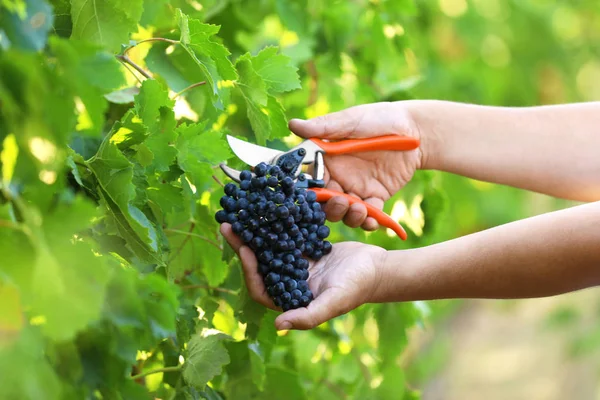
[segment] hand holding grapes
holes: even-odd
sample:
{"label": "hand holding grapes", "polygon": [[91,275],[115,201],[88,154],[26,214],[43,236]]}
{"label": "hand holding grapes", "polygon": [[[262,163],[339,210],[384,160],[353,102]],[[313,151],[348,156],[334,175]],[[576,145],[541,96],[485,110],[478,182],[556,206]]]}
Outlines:
{"label": "hand holding grapes", "polygon": [[[327,188],[357,196],[381,210],[385,201],[408,183],[415,171],[422,166],[423,145],[419,149],[405,152],[391,151],[366,152],[340,155],[325,155],[325,159]],[[289,125],[291,130],[298,135],[307,138],[316,137],[329,140],[356,139],[395,134],[420,138],[419,128],[406,108],[399,103],[387,103],[383,102],[352,107],[345,110],[309,120],[291,120]],[[350,227],[361,227],[366,230],[374,230],[379,227],[376,220],[367,216],[367,211],[363,204],[349,205],[347,200],[339,195],[329,200],[323,207],[329,221],[336,222],[342,220]]]}
{"label": "hand holding grapes", "polygon": [[[334,245],[331,253],[318,261],[310,263],[308,283],[316,298],[305,308],[290,310],[280,315],[275,321],[277,329],[310,329],[330,319],[343,314],[365,303],[370,302],[380,283],[381,275],[381,267],[386,253],[384,249],[378,247],[355,242],[345,242]],[[251,298],[264,306],[277,310],[267,292],[262,278],[257,269],[258,263],[255,254],[232,230],[230,224],[222,224],[221,232],[242,261],[245,280]]]}

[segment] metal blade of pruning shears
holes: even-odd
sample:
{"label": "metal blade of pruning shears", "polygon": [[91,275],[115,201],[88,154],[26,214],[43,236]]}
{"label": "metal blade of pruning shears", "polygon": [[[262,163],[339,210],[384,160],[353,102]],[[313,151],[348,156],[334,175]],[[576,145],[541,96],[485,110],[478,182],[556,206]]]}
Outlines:
{"label": "metal blade of pruning shears", "polygon": [[253,167],[262,162],[269,163],[277,157],[283,154],[284,152],[277,150],[257,145],[241,140],[227,134],[227,140],[234,154],[243,162]]}

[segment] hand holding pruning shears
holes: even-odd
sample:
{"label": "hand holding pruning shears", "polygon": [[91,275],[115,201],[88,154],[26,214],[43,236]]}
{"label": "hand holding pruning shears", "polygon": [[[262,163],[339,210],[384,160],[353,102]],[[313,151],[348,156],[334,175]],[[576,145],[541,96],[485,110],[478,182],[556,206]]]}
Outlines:
{"label": "hand holding pruning shears", "polygon": [[[372,230],[381,225],[393,227],[396,222],[387,220],[381,210],[384,202],[407,183],[417,169],[436,169],[473,178],[581,201],[599,201],[600,196],[600,136],[596,134],[600,121],[600,103],[525,108],[521,109],[479,106],[438,101],[406,101],[359,106],[307,121],[291,120],[290,129],[299,136],[327,140],[335,143],[306,140],[300,147],[310,151],[317,144],[325,150],[323,157],[323,176],[318,170],[320,158],[314,157],[318,171],[308,178],[315,191],[324,183],[327,195],[322,194],[328,221],[342,221],[350,226]],[[515,298],[553,295],[600,284],[600,201],[516,222],[438,244],[410,250],[390,251],[360,243],[335,243],[332,253],[310,266],[309,286],[317,298],[307,307],[285,312],[276,319],[278,329],[309,329],[365,303],[452,298]],[[255,255],[237,239],[228,224],[222,224],[222,232],[241,258],[249,291],[254,299],[268,306],[262,282],[256,271]],[[283,152],[267,149],[256,153],[261,161],[276,161]],[[392,151],[382,150],[378,137],[396,135],[389,140],[399,147]],[[365,140],[362,145],[351,141],[352,152],[341,152],[335,149],[349,139]],[[404,239],[403,230],[397,225],[396,233]]]}

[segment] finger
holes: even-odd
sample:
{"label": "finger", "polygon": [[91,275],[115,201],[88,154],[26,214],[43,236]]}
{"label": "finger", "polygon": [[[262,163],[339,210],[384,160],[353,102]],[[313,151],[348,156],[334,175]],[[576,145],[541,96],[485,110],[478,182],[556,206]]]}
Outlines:
{"label": "finger", "polygon": [[[363,229],[367,231],[374,231],[379,229],[379,224],[375,218],[368,216],[365,220],[361,227]],[[384,203],[382,199],[373,197],[374,198],[369,198],[363,201],[372,205],[381,210],[383,207]]]}
{"label": "finger", "polygon": [[346,214],[343,219],[344,224],[350,227],[355,228],[361,226],[365,221],[367,217],[367,208],[363,204],[359,203],[353,203],[349,208]]}
{"label": "finger", "polygon": [[230,224],[225,223],[221,225],[220,230],[223,235],[232,248],[240,258],[244,275],[245,282],[250,296],[253,300],[269,308],[276,309],[268,295],[261,276],[258,271],[258,263],[255,254],[248,246],[244,245],[243,241],[233,232]]}
{"label": "finger", "polygon": [[375,231],[379,229],[379,223],[372,217],[367,217],[361,226],[362,229],[366,231]]}
{"label": "finger", "polygon": [[323,323],[337,316],[344,314],[350,310],[347,304],[339,290],[331,288],[325,291],[317,297],[305,308],[300,308],[288,311],[278,316],[275,321],[276,330],[287,330],[292,329],[305,330],[314,328]]}
{"label": "finger", "polygon": [[337,222],[343,219],[349,209],[350,205],[348,201],[345,197],[341,196],[334,196],[325,203],[323,209],[326,214],[328,220],[332,222]]}
{"label": "finger", "polygon": [[244,244],[240,237],[235,234],[232,230],[231,224],[227,223],[223,223],[220,227],[220,231],[234,251],[239,255],[239,251],[240,247],[244,245]]}
{"label": "finger", "polygon": [[242,261],[242,266],[244,274],[245,283],[248,289],[250,297],[255,301],[271,309],[276,309],[273,302],[268,295],[262,277],[257,269],[258,263],[254,252],[246,245],[241,246],[239,254]]}
{"label": "finger", "polygon": [[300,136],[305,138],[316,137],[331,139],[339,139],[349,137],[353,134],[363,118],[367,105],[356,106],[340,111],[321,116],[308,120],[292,119],[289,123],[290,130]]}

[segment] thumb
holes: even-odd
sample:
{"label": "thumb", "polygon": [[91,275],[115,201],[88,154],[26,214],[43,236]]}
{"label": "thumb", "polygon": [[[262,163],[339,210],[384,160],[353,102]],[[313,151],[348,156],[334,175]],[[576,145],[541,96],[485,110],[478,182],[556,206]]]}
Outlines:
{"label": "thumb", "polygon": [[323,323],[333,318],[346,313],[350,310],[345,306],[343,293],[338,289],[331,288],[325,291],[318,296],[305,308],[300,308],[288,311],[280,315],[276,318],[275,323],[277,330],[286,330],[293,329],[306,330],[314,328]]}
{"label": "thumb", "polygon": [[289,121],[289,129],[300,137],[309,138],[315,137],[327,139],[341,139],[351,137],[362,137],[369,136],[356,131],[365,115],[367,106],[355,106],[344,110],[313,118],[308,120],[294,119]]}

